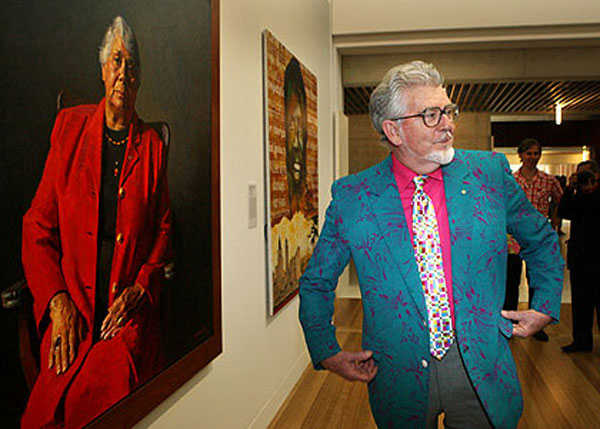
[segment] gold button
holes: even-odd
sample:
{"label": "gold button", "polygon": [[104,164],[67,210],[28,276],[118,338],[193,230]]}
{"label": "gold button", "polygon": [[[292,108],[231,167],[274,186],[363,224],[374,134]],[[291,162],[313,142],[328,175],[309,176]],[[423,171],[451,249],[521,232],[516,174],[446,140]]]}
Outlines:
{"label": "gold button", "polygon": [[461,189],[461,194],[464,195],[465,195],[467,191],[463,189],[462,191]]}
{"label": "gold button", "polygon": [[116,237],[116,241],[120,244],[122,244],[124,240],[123,238],[123,234],[122,233],[118,233]]}
{"label": "gold button", "polygon": [[125,191],[123,187],[120,187],[118,193],[118,194],[120,198],[124,198],[125,194]]}
{"label": "gold button", "polygon": [[112,293],[115,294],[117,290],[117,284],[115,281],[112,286]]}

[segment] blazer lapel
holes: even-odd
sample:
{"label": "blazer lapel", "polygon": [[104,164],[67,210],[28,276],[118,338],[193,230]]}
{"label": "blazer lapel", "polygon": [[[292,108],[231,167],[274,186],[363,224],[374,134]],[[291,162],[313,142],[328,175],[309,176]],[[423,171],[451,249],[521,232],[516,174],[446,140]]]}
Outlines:
{"label": "blazer lapel", "polygon": [[396,265],[400,273],[399,277],[392,280],[401,284],[404,283],[404,289],[408,290],[422,317],[427,318],[424,297],[407,223],[392,168],[391,153],[386,160],[381,163],[375,173],[374,184],[371,188],[371,205],[382,237],[387,246],[391,259]]}
{"label": "blazer lapel", "polygon": [[86,134],[83,138],[83,157],[85,161],[84,174],[88,176],[96,195],[99,195],[100,190],[101,178],[102,144],[103,138],[105,102],[103,98],[91,118],[90,124],[87,128]]}
{"label": "blazer lapel", "polygon": [[473,216],[476,216],[475,207],[475,202],[471,167],[464,157],[464,152],[457,150],[453,161],[442,169],[443,174],[451,242],[452,285],[455,308],[461,304],[462,297],[467,292],[466,288],[469,283],[469,258],[472,253],[470,247],[472,243]]}
{"label": "blazer lapel", "polygon": [[123,169],[120,180],[120,186],[122,187],[126,180],[131,174],[134,167],[138,162],[140,157],[138,148],[141,143],[141,134],[139,130],[139,119],[135,113],[130,130],[128,147],[127,147],[124,160]]}

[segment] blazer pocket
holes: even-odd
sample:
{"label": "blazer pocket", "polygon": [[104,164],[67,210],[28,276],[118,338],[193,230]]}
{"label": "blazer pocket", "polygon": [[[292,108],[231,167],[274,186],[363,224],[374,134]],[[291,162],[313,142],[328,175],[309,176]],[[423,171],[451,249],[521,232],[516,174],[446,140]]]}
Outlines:
{"label": "blazer pocket", "polygon": [[503,335],[507,338],[511,338],[512,336],[513,329],[513,325],[512,321],[501,316],[498,322],[498,328]]}

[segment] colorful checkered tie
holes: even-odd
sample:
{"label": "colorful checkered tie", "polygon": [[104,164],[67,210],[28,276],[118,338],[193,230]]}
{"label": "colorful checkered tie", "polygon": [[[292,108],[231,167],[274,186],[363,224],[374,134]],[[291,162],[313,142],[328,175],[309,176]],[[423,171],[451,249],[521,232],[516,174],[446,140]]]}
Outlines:
{"label": "colorful checkered tie", "polygon": [[415,190],[412,201],[413,209],[412,221],[413,229],[413,242],[416,259],[424,292],[429,321],[430,353],[440,361],[452,344],[454,336],[451,317],[448,293],[444,274],[440,239],[434,206],[430,198],[424,191],[423,187],[427,176],[416,176],[413,180],[415,184]]}

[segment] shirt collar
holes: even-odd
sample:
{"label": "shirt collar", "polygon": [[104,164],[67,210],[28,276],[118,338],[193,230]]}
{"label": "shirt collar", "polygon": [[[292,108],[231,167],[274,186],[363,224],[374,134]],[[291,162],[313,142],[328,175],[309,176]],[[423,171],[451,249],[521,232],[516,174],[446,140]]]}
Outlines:
{"label": "shirt collar", "polygon": [[[392,168],[400,191],[410,186],[414,190],[413,179],[418,174],[411,170],[395,158],[394,154],[392,154]],[[433,179],[437,181],[443,181],[443,176],[442,169],[441,167],[426,176]]]}
{"label": "shirt collar", "polygon": [[[541,170],[536,168],[536,171],[534,175],[531,180],[532,181],[536,180],[536,178],[541,177]],[[525,176],[522,173],[522,167],[521,167],[517,170],[516,174],[520,177],[526,180],[527,180]]]}

